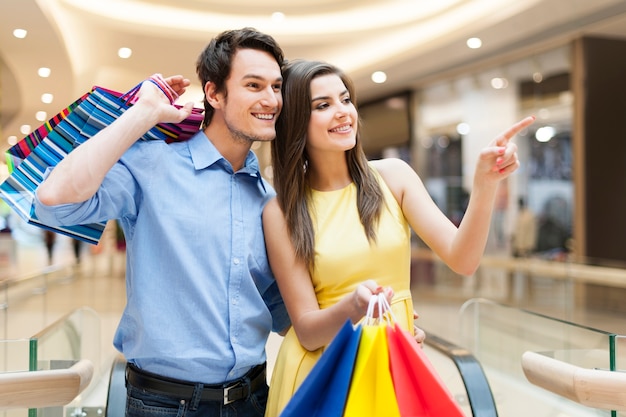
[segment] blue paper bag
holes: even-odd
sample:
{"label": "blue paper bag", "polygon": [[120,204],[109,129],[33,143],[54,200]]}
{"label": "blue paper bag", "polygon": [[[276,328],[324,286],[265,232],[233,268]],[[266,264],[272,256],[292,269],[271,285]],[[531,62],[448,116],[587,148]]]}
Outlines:
{"label": "blue paper bag", "polygon": [[302,383],[282,412],[279,417],[342,417],[345,406],[360,339],[362,328],[359,324],[355,328],[348,319],[324,352],[309,374]]}

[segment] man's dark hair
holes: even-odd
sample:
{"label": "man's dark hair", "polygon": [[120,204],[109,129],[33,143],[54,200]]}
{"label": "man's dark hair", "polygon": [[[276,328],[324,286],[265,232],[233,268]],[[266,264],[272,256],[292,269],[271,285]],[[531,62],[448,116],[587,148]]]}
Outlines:
{"label": "man's dark hair", "polygon": [[[284,62],[284,53],[274,38],[249,27],[226,31],[213,38],[197,59],[196,71],[203,90],[207,82],[211,81],[216,86],[216,91],[227,95],[225,83],[231,73],[232,60],[236,52],[240,49],[254,49],[267,52],[275,58],[280,68]],[[205,111],[203,127],[207,126],[211,121],[214,111],[212,107],[204,96],[204,105]]]}

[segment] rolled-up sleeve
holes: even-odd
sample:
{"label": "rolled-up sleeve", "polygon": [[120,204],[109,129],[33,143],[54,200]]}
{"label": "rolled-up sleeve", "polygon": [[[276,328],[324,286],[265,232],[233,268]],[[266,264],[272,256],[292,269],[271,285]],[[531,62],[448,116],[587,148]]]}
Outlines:
{"label": "rolled-up sleeve", "polygon": [[[35,216],[43,224],[51,226],[69,226],[102,222],[130,215],[136,212],[136,206],[134,198],[136,184],[134,179],[124,163],[120,161],[112,167],[105,177],[96,194],[84,202],[47,206],[40,201],[36,192],[33,204]],[[46,177],[52,169],[47,170]]]}

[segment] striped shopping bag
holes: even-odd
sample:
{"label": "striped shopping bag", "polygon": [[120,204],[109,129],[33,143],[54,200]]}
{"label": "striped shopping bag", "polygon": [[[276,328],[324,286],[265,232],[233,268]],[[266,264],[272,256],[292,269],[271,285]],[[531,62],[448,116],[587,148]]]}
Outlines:
{"label": "striped shopping bag", "polygon": [[[115,120],[134,103],[136,94],[142,84],[138,85],[125,94],[96,86],[7,151],[7,162],[10,167],[10,175],[0,186],[0,197],[28,223],[90,243],[97,245],[107,222],[82,225],[56,227],[45,225],[36,218],[33,205],[35,190],[42,181],[48,168],[55,166],[75,148],[86,141]],[[199,130],[203,119],[202,109],[194,108],[190,116],[181,123],[165,123],[155,126],[143,136],[140,140],[164,140],[170,142],[188,139]],[[160,76],[156,74],[149,79],[166,93],[172,102],[177,98]]]}

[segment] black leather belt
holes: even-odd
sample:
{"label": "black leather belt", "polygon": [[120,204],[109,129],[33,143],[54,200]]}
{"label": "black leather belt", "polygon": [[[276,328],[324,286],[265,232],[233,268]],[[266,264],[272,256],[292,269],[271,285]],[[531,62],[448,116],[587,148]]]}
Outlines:
{"label": "black leather belt", "polygon": [[[254,392],[266,382],[266,364],[253,367],[245,376],[234,381],[229,382],[222,385],[204,385],[202,390],[201,397],[201,401],[220,401],[225,405],[248,397],[250,393]],[[126,368],[126,378],[128,383],[137,388],[145,390],[154,393],[167,395],[189,400],[192,398],[196,384],[166,378],[144,371],[129,363]]]}

